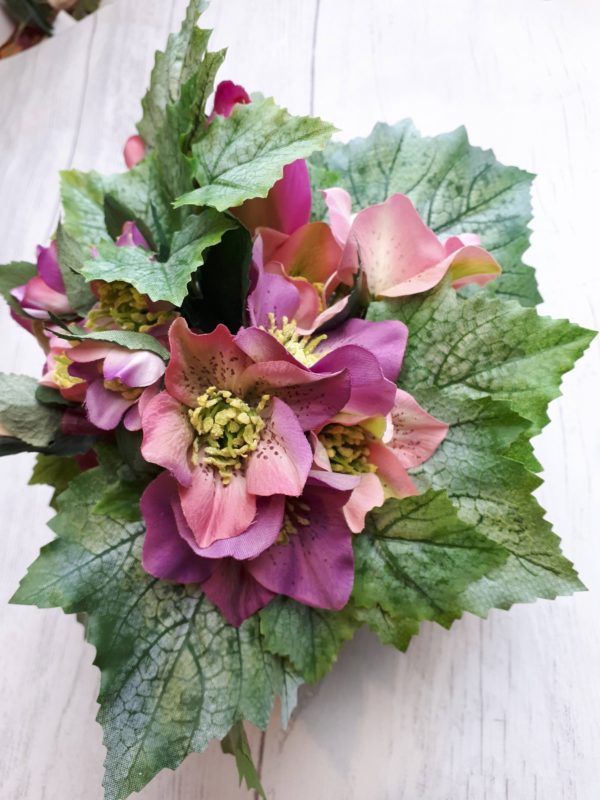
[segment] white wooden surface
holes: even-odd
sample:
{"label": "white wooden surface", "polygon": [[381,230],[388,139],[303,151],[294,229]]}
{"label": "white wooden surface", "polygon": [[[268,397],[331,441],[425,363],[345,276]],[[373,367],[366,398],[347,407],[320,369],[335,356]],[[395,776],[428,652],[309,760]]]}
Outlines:
{"label": "white wooden surface", "polygon": [[[406,656],[381,646],[364,632],[343,649],[337,666],[319,687],[304,691],[293,726],[284,734],[274,717],[264,743],[262,774],[270,800],[534,800],[593,800],[600,796],[600,492],[599,348],[597,342],[564,385],[564,397],[551,406],[552,426],[537,440],[537,453],[547,467],[540,497],[590,591],[584,595],[492,613],[486,622],[466,617],[449,632],[426,624]],[[334,0],[285,1],[216,0],[206,19],[215,28],[214,45],[231,47],[223,75],[272,95],[295,112],[313,111],[337,123],[344,137],[366,134],[374,122],[412,116],[424,133],[437,133],[465,123],[475,144],[493,148],[502,161],[536,171],[534,236],[529,260],[537,266],[546,311],[597,328],[600,321],[600,268],[598,250],[598,187],[600,179],[600,4],[591,0]],[[185,0],[117,0],[89,19],[32,50],[0,64],[0,262],[33,256],[35,243],[47,240],[58,217],[58,169],[69,167],[120,170],[120,150],[135,121],[154,53],[182,17]],[[95,717],[98,671],[92,666],[93,654],[74,619],[59,612],[0,606],[0,799],[14,800],[99,800],[104,750]],[[25,488],[32,458],[23,456],[0,462],[0,506],[2,510],[1,601],[8,599],[41,544],[49,540],[46,488]],[[247,795],[237,788],[232,762],[212,746],[206,755],[191,755],[177,772],[164,772],[138,796],[146,800],[233,800]],[[38,373],[42,360],[34,342],[9,321],[5,308],[1,309],[0,370]],[[252,744],[258,752],[261,737],[253,731]]]}

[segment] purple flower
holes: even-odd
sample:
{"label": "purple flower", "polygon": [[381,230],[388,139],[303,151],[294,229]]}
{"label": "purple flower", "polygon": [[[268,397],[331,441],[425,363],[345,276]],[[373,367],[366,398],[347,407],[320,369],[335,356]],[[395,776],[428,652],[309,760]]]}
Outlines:
{"label": "purple flower", "polygon": [[43,320],[50,320],[50,314],[57,315],[71,315],[75,313],[71,307],[67,297],[63,279],[58,262],[56,241],[52,241],[48,247],[38,246],[37,251],[37,266],[38,274],[32,278],[25,284],[11,290],[11,294],[19,303],[25,312],[31,317]]}

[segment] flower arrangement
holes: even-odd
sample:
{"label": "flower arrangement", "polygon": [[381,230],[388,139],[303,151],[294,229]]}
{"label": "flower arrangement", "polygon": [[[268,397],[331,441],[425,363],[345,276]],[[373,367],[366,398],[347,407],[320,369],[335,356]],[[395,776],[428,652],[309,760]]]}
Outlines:
{"label": "flower arrangement", "polygon": [[532,492],[541,483],[530,439],[547,423],[547,404],[559,394],[560,381],[594,337],[591,331],[540,316],[534,270],[521,261],[529,242],[529,175],[470,145],[463,130],[426,140],[409,123],[377,125],[369,137],[344,144],[330,141],[332,126],[316,118],[292,116],[278,105],[226,80],[212,88],[225,53],[208,51],[209,33],[196,25],[204,3],[192,0],[180,31],[157,56],[138,129],[125,145],[126,172],[110,176],[72,171],[62,173],[62,220],[50,245],[38,248],[36,263],[16,262],[0,267],[0,289],[16,322],[36,337],[46,355],[42,378],[0,375],[0,453],[37,452],[32,482],[53,486],[55,540],[43,548],[12,600],[80,615],[102,674],[99,717],[106,743],[106,798],[121,800],[214,739],[235,756],[241,779],[264,796],[243,729],[245,720],[265,729],[277,696],[287,725],[300,683],[318,681],[332,665],[342,644],[365,624],[385,643],[404,651],[424,619],[448,627],[466,611],[484,617],[491,610],[583,589]]}

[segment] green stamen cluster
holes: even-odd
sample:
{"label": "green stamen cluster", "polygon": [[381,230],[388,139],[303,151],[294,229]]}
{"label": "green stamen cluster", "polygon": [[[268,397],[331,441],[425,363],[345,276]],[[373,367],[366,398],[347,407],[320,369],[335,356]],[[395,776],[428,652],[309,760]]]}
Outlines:
{"label": "green stamen cluster", "polygon": [[359,425],[349,426],[334,423],[325,426],[318,436],[319,440],[325,448],[333,471],[348,474],[360,474],[376,471],[376,467],[369,462],[368,433]]}
{"label": "green stamen cluster", "polygon": [[306,527],[310,525],[310,520],[308,516],[310,509],[309,505],[298,500],[288,498],[286,502],[282,528],[277,539],[277,544],[288,544],[290,536],[297,535],[299,531],[299,527]]}
{"label": "green stamen cluster", "polygon": [[197,407],[188,411],[190,421],[197,434],[193,446],[192,460],[197,465],[202,457],[203,463],[215,466],[225,486],[230,482],[233,472],[242,468],[245,460],[257,448],[265,423],[260,415],[270,400],[270,395],[263,395],[256,407],[252,407],[228,390],[220,390],[211,385],[197,400]]}
{"label": "green stamen cluster", "polygon": [[78,384],[83,383],[82,379],[69,374],[68,368],[73,361],[64,354],[54,356],[54,366],[52,372],[52,381],[60,388],[65,389],[70,388]]}
{"label": "green stamen cluster", "polygon": [[115,281],[101,285],[97,290],[98,302],[89,313],[87,319],[87,327],[97,330],[104,330],[116,324],[120,329],[144,333],[156,326],[166,323],[171,320],[174,314],[173,310],[150,310],[148,298],[140,293],[131,285],[123,281]]}
{"label": "green stamen cluster", "polygon": [[297,331],[297,323],[293,320],[290,321],[287,317],[282,317],[282,326],[278,328],[274,313],[270,312],[269,317],[270,326],[268,332],[273,336],[301,363],[305,366],[310,367],[322,358],[325,352],[315,353],[314,351],[317,346],[328,337],[325,335],[316,336],[304,335],[300,335]]}

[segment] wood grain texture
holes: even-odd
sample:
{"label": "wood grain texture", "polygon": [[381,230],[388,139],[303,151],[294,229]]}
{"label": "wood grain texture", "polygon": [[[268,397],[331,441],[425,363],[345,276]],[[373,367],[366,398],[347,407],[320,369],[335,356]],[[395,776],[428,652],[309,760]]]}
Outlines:
{"label": "wood grain texture", "polygon": [[[536,452],[546,467],[539,497],[590,591],[584,595],[492,613],[486,622],[467,616],[448,632],[427,623],[405,656],[382,646],[364,632],[345,648],[335,669],[318,687],[305,690],[291,729],[283,733],[275,716],[266,737],[262,773],[269,800],[506,800],[596,800],[600,782],[600,538],[598,534],[600,451],[600,349],[597,341],[563,386],[564,396],[551,406],[552,424],[536,442]],[[367,133],[377,119],[393,122],[408,115],[429,135],[465,124],[475,145],[493,148],[500,160],[537,172],[533,244],[527,259],[537,266],[545,312],[597,328],[600,322],[600,269],[597,262],[600,111],[599,4],[583,0],[395,0],[308,0],[304,2],[215,0],[206,20],[215,27],[214,44],[230,48],[223,75],[273,96],[296,113],[312,110],[337,124],[344,138]],[[133,128],[155,50],[183,15],[185,0],[119,0],[61,35],[0,65],[0,261],[32,257],[36,243],[46,241],[58,220],[58,169],[70,167],[120,170],[122,144]],[[100,800],[103,753],[100,728],[94,723],[99,672],[92,666],[93,654],[74,619],[59,612],[7,606],[0,606],[0,797],[7,800]],[[26,486],[32,458],[23,456],[0,462],[0,488],[3,519],[0,593],[5,602],[38,549],[49,538],[46,488]],[[177,772],[164,772],[138,796],[144,800],[234,800],[248,795],[237,787],[232,762],[212,746],[206,754],[190,756]],[[41,359],[35,343],[1,309],[0,370],[39,373]],[[251,744],[258,751],[261,737],[254,730]]]}

